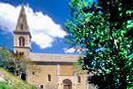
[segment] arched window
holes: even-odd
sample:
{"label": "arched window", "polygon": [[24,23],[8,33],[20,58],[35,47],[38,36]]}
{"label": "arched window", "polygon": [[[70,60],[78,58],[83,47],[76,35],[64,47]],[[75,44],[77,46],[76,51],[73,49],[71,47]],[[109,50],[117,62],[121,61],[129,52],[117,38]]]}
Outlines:
{"label": "arched window", "polygon": [[20,47],[24,47],[25,45],[25,41],[24,37],[19,37],[19,45]]}
{"label": "arched window", "polygon": [[40,87],[39,85],[40,89],[44,89],[44,85],[40,85]]}

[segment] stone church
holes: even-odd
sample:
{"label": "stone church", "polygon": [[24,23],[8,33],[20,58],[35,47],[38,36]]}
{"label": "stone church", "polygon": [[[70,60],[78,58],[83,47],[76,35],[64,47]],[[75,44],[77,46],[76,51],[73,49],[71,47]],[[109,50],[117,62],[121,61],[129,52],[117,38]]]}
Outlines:
{"label": "stone church", "polygon": [[81,70],[79,70],[83,72],[79,73],[75,72],[78,70],[79,71],[73,64],[78,61],[80,56],[78,55],[73,55],[59,54],[55,54],[37,53],[33,53],[32,50],[31,45],[31,41],[32,37],[29,29],[26,17],[25,8],[26,7],[22,6],[17,23],[16,28],[14,31],[14,52],[27,57],[35,64],[37,69],[38,67],[38,71],[34,71],[34,69],[27,68],[26,76],[26,80],[30,83],[35,85],[40,89],[93,89],[93,87],[89,84],[87,82],[87,74]]}

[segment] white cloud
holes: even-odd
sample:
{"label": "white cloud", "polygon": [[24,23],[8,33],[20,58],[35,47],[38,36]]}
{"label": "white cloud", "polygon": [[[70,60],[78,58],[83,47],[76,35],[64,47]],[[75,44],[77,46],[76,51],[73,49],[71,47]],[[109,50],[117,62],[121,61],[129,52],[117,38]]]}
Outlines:
{"label": "white cloud", "polygon": [[[52,18],[47,15],[46,15],[41,12],[34,12],[33,9],[27,6],[25,7],[26,11],[27,18],[31,33],[33,38],[32,37],[32,42],[34,42],[42,48],[44,48],[51,47],[53,42],[56,37],[62,38],[68,34],[62,29],[62,27],[60,25],[55,23]],[[0,25],[1,29],[9,32],[13,32],[13,31],[15,28],[19,14],[21,6],[16,7],[9,4],[4,3],[0,3]]]}
{"label": "white cloud", "polygon": [[73,47],[69,48],[64,48],[64,52],[67,53],[81,53],[85,51],[87,51],[87,49],[86,48],[76,47]]}
{"label": "white cloud", "polygon": [[79,54],[80,51],[81,50],[73,47],[71,48],[64,48],[64,52],[67,53],[74,53],[78,52]]}
{"label": "white cloud", "polygon": [[[34,39],[32,40],[36,42],[36,44],[40,45],[39,44],[42,44],[40,46],[42,47],[40,48],[44,48],[51,47],[52,46],[52,42],[54,42],[53,38],[49,37],[51,36],[45,35],[42,33],[38,33],[40,34],[35,34],[32,39]],[[38,41],[36,41],[36,40],[37,40]]]}
{"label": "white cloud", "polygon": [[75,51],[75,48],[64,48],[64,52],[67,53],[75,53],[76,49]]}

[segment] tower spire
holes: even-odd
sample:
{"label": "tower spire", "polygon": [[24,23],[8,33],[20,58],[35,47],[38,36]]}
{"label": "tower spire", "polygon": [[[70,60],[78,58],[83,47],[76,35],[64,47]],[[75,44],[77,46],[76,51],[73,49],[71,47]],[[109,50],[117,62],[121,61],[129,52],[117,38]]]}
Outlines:
{"label": "tower spire", "polygon": [[23,54],[28,55],[30,53],[31,49],[31,36],[28,25],[27,20],[26,14],[25,11],[25,7],[26,6],[22,5],[18,19],[17,23],[16,28],[14,31],[14,48],[15,52],[16,52],[22,55]]}
{"label": "tower spire", "polygon": [[25,32],[29,32],[29,27],[28,26],[27,19],[25,11],[25,9],[24,5],[22,5],[19,16],[16,27],[15,32],[18,31]]}
{"label": "tower spire", "polygon": [[22,5],[18,19],[17,23],[16,28],[14,31],[14,33],[23,32],[29,34],[31,36],[29,29],[28,22],[27,23],[27,18],[25,10],[25,6],[23,5]]}

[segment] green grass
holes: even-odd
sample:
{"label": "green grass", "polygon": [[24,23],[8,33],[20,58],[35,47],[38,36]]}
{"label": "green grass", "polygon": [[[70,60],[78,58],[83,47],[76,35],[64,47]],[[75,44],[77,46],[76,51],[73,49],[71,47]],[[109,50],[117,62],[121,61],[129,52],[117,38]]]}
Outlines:
{"label": "green grass", "polygon": [[6,82],[0,82],[0,89],[36,89],[33,85],[29,84],[26,82],[18,78],[12,74],[8,72],[2,68],[0,68],[0,73],[4,74],[4,80],[5,78]]}
{"label": "green grass", "polygon": [[0,82],[0,89],[14,89],[12,86],[6,83],[2,82]]}

